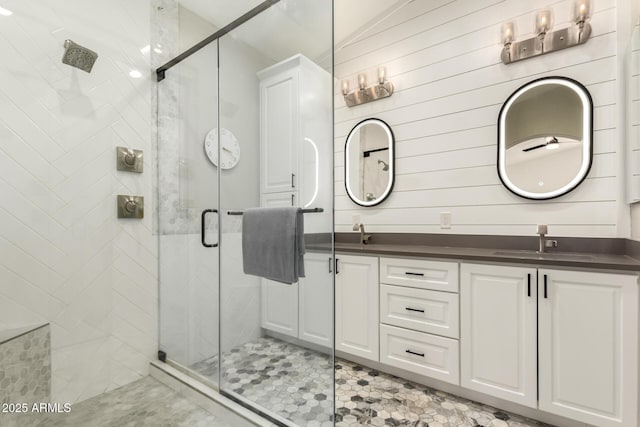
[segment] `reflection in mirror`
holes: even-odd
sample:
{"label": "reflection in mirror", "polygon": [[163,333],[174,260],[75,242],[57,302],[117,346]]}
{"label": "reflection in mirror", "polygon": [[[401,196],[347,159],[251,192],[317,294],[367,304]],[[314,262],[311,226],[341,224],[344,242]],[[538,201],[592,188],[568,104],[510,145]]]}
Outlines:
{"label": "reflection in mirror", "polygon": [[345,183],[347,194],[357,204],[363,206],[373,206],[382,202],[390,194],[394,181],[394,137],[390,127],[382,120],[372,118],[364,120],[356,125],[348,135],[345,150]]}
{"label": "reflection in mirror", "polygon": [[586,176],[590,168],[592,156],[592,102],[588,91],[579,83],[570,79],[561,77],[546,77],[526,84],[511,95],[505,103],[499,115],[498,170],[500,179],[509,190],[520,196],[531,199],[548,199],[560,196],[574,189]]}

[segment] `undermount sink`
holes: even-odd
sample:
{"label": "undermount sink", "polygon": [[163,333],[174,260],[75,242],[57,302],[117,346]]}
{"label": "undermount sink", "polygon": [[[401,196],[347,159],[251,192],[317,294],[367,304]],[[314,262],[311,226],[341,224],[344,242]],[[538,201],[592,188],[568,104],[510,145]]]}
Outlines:
{"label": "undermount sink", "polygon": [[540,253],[536,251],[528,250],[513,250],[509,251],[498,251],[494,252],[494,255],[515,257],[524,258],[546,259],[559,258],[565,259],[584,260],[588,260],[592,259],[592,255],[584,255],[571,253],[555,252],[550,252]]}

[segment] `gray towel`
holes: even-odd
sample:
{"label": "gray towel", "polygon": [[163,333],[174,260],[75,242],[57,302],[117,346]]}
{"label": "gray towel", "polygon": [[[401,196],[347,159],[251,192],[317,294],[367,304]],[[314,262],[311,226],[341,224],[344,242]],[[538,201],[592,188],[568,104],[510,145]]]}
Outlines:
{"label": "gray towel", "polygon": [[279,282],[291,284],[297,282],[299,277],[305,277],[304,268],[304,222],[302,209],[293,207],[278,207],[276,208],[253,208],[245,210],[243,215],[242,234],[243,267],[244,273],[262,277]]}

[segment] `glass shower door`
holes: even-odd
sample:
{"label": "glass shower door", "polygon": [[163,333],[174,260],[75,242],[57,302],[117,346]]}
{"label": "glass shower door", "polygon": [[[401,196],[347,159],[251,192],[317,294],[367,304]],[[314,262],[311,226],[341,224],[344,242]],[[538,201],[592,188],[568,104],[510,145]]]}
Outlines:
{"label": "glass shower door", "polygon": [[[334,395],[333,351],[333,195],[332,2],[325,0],[282,0],[219,39],[220,128],[229,137],[221,142],[232,151],[237,144],[241,153],[226,152],[231,164],[220,172],[221,246],[220,259],[220,391],[227,396],[262,412],[280,425],[333,425]],[[304,228],[306,251],[304,258],[305,276],[290,285],[243,273],[243,212],[246,208],[295,206],[304,209]]]}
{"label": "glass shower door", "polygon": [[218,382],[219,316],[219,303],[218,190],[217,149],[215,145],[218,135],[217,42],[213,42],[174,67],[166,74],[166,78],[158,83],[158,207],[157,228],[159,236],[160,336],[160,351],[165,352],[168,362],[214,387]]}

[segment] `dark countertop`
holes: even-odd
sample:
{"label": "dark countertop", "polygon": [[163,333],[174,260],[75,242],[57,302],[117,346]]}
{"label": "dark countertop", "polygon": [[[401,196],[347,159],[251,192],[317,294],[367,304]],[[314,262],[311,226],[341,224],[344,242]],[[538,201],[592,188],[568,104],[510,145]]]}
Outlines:
{"label": "dark countertop", "polygon": [[[554,267],[566,267],[588,269],[617,270],[627,272],[640,272],[640,242],[618,238],[591,238],[547,237],[558,240],[558,247],[565,250],[551,249],[543,254],[536,253],[538,237],[523,236],[452,235],[385,233],[374,233],[371,244],[363,245],[358,243],[359,233],[335,233],[335,252],[340,253],[347,253],[365,255],[386,255],[404,257],[417,257],[459,261],[507,263]],[[330,244],[326,239],[327,235],[322,235],[323,241],[311,239],[306,247],[310,251],[330,251]]]}
{"label": "dark countertop", "polygon": [[590,253],[565,253],[559,252],[538,254],[533,251],[523,251],[508,249],[474,248],[391,244],[372,244],[362,245],[355,243],[342,243],[336,242],[334,250],[338,253],[350,253],[364,255],[384,255],[431,258],[440,258],[454,260],[528,264],[534,264],[538,266],[573,267],[596,269],[618,270],[640,272],[640,261],[627,255]]}

